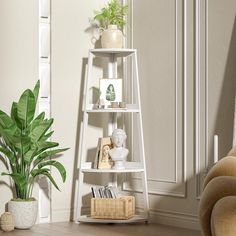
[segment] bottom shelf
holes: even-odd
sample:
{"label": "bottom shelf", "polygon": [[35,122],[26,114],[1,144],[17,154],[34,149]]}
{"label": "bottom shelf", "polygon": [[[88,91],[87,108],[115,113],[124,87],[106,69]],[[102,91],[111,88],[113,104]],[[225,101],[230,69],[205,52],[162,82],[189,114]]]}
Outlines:
{"label": "bottom shelf", "polygon": [[78,222],[91,223],[105,223],[103,224],[110,223],[129,223],[142,222],[146,222],[147,224],[148,220],[148,217],[145,215],[136,215],[133,217],[129,219],[125,220],[121,220],[117,219],[119,220],[113,219],[115,220],[109,219],[98,219],[92,218],[88,215],[84,215],[79,217]]}

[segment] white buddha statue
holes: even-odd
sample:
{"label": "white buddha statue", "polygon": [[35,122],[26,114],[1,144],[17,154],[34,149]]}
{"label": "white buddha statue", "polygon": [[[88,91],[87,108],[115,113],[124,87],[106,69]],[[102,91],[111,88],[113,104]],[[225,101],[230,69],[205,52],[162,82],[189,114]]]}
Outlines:
{"label": "white buddha statue", "polygon": [[113,169],[125,169],[125,165],[124,164],[126,160],[129,150],[124,147],[123,146],[127,137],[125,131],[121,129],[115,129],[112,134],[111,140],[112,138],[113,147],[114,148],[110,149],[109,154],[111,158],[114,162]]}

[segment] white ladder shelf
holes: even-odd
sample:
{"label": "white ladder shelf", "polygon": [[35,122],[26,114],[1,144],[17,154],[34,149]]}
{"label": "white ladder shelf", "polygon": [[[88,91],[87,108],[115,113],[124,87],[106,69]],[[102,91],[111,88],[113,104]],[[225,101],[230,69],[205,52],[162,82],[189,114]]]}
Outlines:
{"label": "white ladder shelf", "polygon": [[[76,221],[79,222],[104,223],[123,223],[144,222],[148,222],[149,210],[149,206],[147,184],[147,180],[145,159],[145,155],[143,135],[142,116],[141,109],[140,92],[137,57],[137,53],[136,49],[89,49],[88,64],[88,72],[85,81],[83,99],[83,120],[81,128],[79,151],[79,173],[76,215]],[[82,203],[82,191],[84,183],[84,175],[88,174],[91,173],[97,173],[101,174],[106,173],[113,175],[113,182],[117,180],[117,174],[128,173],[141,173],[143,196],[143,210],[142,214],[135,215],[133,218],[126,220],[120,220],[94,219],[87,215],[81,215]],[[92,168],[92,162],[86,161],[87,154],[85,149],[85,136],[88,126],[88,118],[90,113],[108,113],[110,117],[108,125],[108,135],[110,136],[112,132],[117,126],[117,113],[132,113],[134,117],[136,117],[137,124],[139,155],[140,153],[140,160],[135,162],[126,162],[126,168],[121,170],[111,169],[96,169]],[[136,96],[136,100],[134,104],[127,104],[125,109],[117,109],[113,108],[101,109],[93,109],[93,104],[89,104],[89,87],[92,74],[93,62],[94,57],[106,57],[109,59],[108,66],[108,78],[117,78],[117,58],[123,58],[131,56],[134,67],[134,79],[132,85]]]}

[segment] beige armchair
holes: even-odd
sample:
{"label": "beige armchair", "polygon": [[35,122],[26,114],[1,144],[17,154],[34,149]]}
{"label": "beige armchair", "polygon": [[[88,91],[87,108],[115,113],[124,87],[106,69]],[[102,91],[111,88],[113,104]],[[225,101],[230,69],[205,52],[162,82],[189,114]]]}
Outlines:
{"label": "beige armchair", "polygon": [[201,229],[204,236],[236,236],[236,149],[232,149],[229,153],[227,157],[225,157],[215,164],[208,173],[205,179],[204,184],[204,190],[201,196],[199,208],[199,217]]}

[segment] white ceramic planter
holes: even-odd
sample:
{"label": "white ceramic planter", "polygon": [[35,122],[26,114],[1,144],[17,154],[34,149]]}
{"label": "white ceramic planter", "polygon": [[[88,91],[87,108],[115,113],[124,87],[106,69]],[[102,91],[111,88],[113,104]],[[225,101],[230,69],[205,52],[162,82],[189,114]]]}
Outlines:
{"label": "white ceramic planter", "polygon": [[15,221],[15,228],[22,229],[27,229],[32,227],[35,223],[37,218],[38,208],[38,203],[36,200],[32,201],[12,201],[12,200],[8,202],[8,211],[10,212],[14,215]]}
{"label": "white ceramic planter", "polygon": [[123,48],[123,42],[124,38],[123,34],[117,27],[117,25],[109,25],[107,29],[102,32],[101,38],[101,42],[102,48]]}

